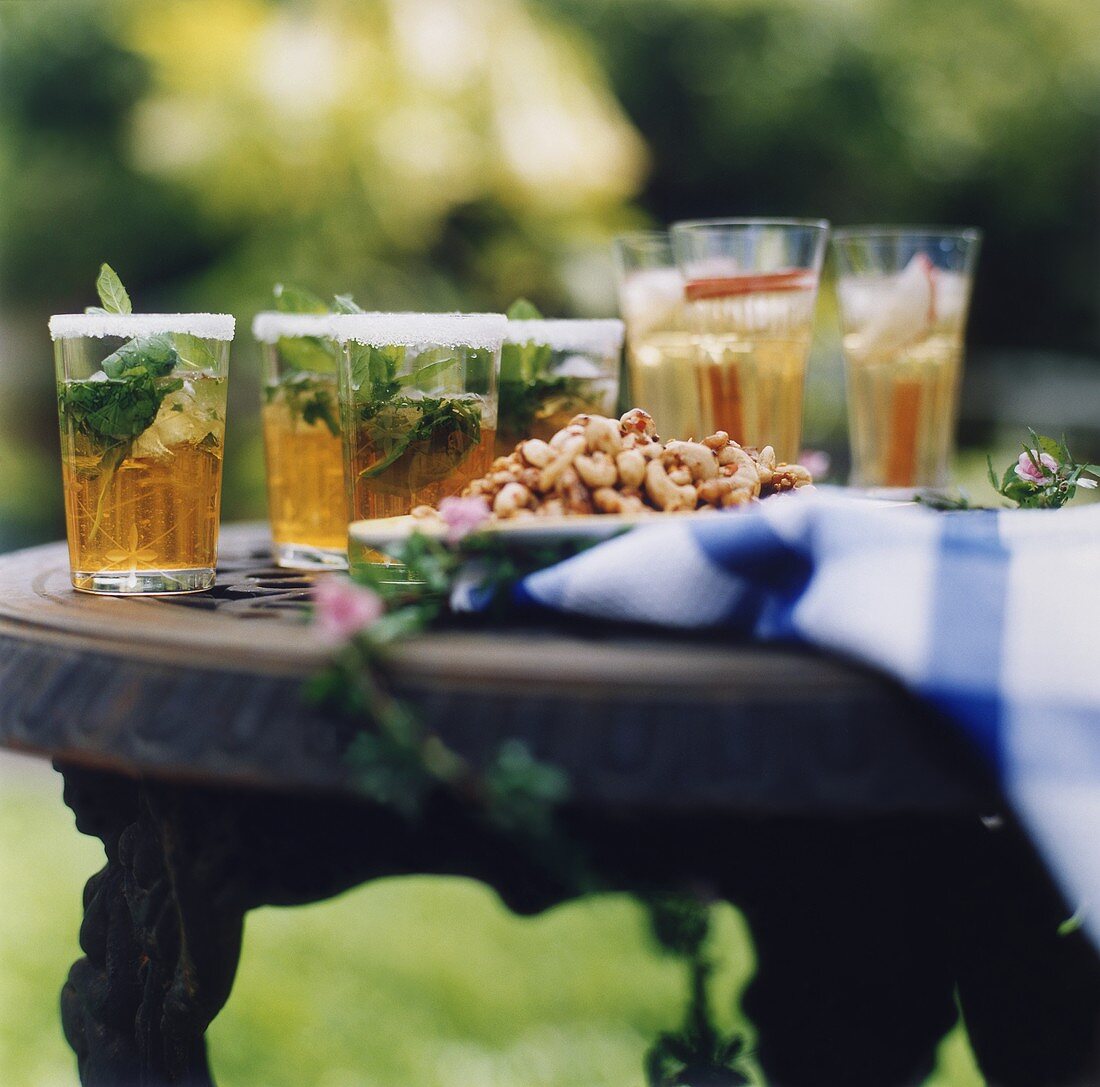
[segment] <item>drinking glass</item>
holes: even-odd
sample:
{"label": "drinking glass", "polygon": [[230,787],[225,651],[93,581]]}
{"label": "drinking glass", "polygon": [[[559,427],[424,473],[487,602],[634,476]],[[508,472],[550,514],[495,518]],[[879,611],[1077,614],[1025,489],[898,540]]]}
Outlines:
{"label": "drinking glass", "polygon": [[973,229],[862,227],[837,230],[833,241],[846,366],[854,485],[908,494],[921,488],[946,486],[953,449],[965,327],[981,233]]}
{"label": "drinking glass", "polygon": [[52,316],[49,327],[55,350],[64,497],[72,584],[79,590],[110,594],[172,594],[206,590],[214,586],[226,411],[228,355],[235,325],[232,316],[213,314],[77,314]]}
{"label": "drinking glass", "polygon": [[[339,380],[348,517],[351,521],[406,515],[419,505],[437,506],[442,498],[459,494],[469,482],[487,472],[494,457],[498,402],[497,384],[502,344],[508,326],[503,314],[394,314],[338,315],[331,320],[335,337],[342,345]],[[365,561],[384,561],[376,553]]]}
{"label": "drinking glass", "polygon": [[823,220],[724,219],[683,222],[671,226],[672,247],[683,279],[688,326],[695,337],[703,434],[723,429],[740,444],[755,447],[773,446],[779,462],[795,462],[800,451],[805,370],[811,344],[815,303],[829,224]]}
{"label": "drinking glass", "polygon": [[497,449],[499,456],[511,453],[518,442],[532,437],[548,440],[578,413],[613,415],[617,405],[624,326],[618,319],[569,320],[565,319],[509,320],[501,355]]}
{"label": "drinking glass", "polygon": [[256,315],[252,332],[261,346],[264,374],[262,416],[270,520],[276,560],[279,566],[302,569],[346,568],[347,514],[337,383],[337,361],[341,350],[332,337],[331,316],[267,312]]}
{"label": "drinking glass", "polygon": [[662,437],[684,439],[702,436],[702,415],[696,371],[696,349],[686,314],[683,278],[673,258],[672,244],[666,231],[650,231],[623,235],[614,240],[620,311],[625,324],[631,405],[646,409],[654,418]]}

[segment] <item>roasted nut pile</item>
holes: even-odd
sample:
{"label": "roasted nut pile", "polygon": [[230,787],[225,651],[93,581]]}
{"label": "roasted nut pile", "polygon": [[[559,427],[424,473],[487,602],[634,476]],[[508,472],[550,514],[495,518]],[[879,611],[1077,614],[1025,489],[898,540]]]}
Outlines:
{"label": "roasted nut pile", "polygon": [[[636,407],[617,420],[595,415],[580,414],[547,442],[535,438],[519,443],[511,455],[495,459],[489,474],[472,482],[462,494],[486,498],[496,519],[605,514],[688,511],[731,507],[812,484],[810,472],[800,465],[778,464],[771,446],[759,450],[741,447],[722,430],[699,441],[660,441],[652,416]],[[431,515],[434,511],[419,507],[413,515]]]}

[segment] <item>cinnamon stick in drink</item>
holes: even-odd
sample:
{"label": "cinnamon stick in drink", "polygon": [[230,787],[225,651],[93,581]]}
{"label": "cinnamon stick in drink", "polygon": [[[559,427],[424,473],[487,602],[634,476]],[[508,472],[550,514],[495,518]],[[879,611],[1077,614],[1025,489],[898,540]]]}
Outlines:
{"label": "cinnamon stick in drink", "polygon": [[921,381],[899,377],[893,384],[892,409],[887,439],[888,445],[886,460],[885,487],[911,487],[917,485],[918,463],[918,437],[923,391]]}

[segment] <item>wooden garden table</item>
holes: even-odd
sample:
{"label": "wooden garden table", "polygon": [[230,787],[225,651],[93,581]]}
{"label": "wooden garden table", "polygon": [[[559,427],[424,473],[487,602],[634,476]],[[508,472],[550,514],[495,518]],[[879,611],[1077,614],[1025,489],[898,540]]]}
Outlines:
{"label": "wooden garden table", "polygon": [[[957,988],[973,1042],[991,1080],[1034,1087],[1083,1057],[1100,1002],[1095,961],[1079,936],[1055,937],[1064,909],[988,782],[943,720],[880,676],[809,652],[590,625],[551,624],[541,628],[463,629],[417,638],[395,652],[396,688],[453,749],[481,764],[513,736],[570,776],[564,823],[613,887],[687,886],[734,902],[745,912],[757,946],[758,973],[745,998],[764,1070],[783,1087],[883,1087],[910,1082],[932,1063],[934,1045],[954,1020]],[[327,716],[302,697],[302,681],[324,665],[325,653],[301,623],[311,578],[273,567],[266,533],[253,525],[225,529],[217,586],[209,593],[179,598],[115,599],[72,592],[63,543],[0,557],[0,744],[54,759],[80,831],[103,839],[108,863],[86,886],[82,950],[62,993],[62,1019],[85,1085],[211,1084],[203,1034],[230,994],[248,909],[319,900],[369,879],[405,873],[456,873],[486,881],[515,911],[539,911],[576,893],[528,849],[443,799],[412,821],[361,796],[345,761],[350,725]]]}

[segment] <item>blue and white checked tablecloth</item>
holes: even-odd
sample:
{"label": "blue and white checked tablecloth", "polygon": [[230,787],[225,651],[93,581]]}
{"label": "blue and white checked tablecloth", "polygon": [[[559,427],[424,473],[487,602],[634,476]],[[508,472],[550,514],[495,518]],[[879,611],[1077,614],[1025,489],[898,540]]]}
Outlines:
{"label": "blue and white checked tablecloth", "polygon": [[917,507],[887,509],[835,492],[821,491],[765,502],[744,510],[641,528],[527,578],[517,590],[521,599],[573,614],[686,628],[717,625],[749,633],[758,640],[795,639],[877,667],[941,708],[955,720],[995,767],[1007,796],[1098,945],[1100,941],[1100,662],[1095,645],[1100,624],[1100,505],[1060,511],[972,511],[944,514]]}

